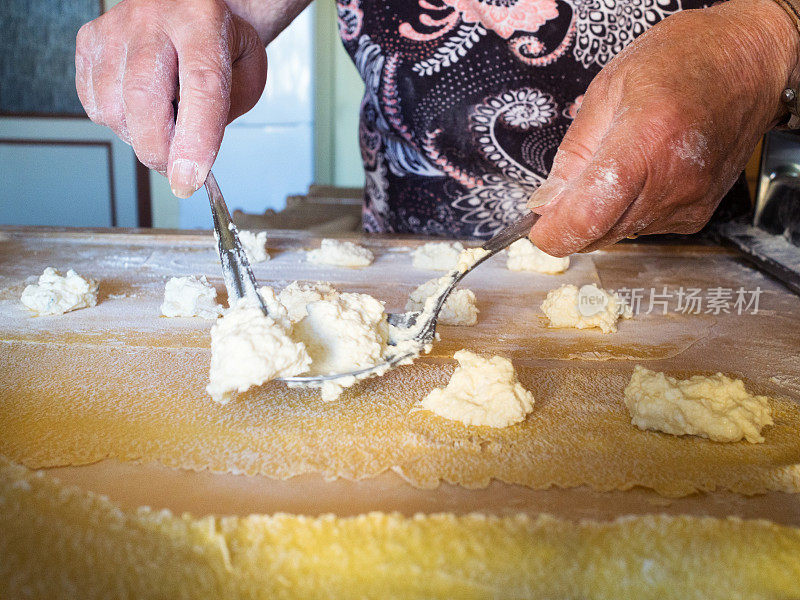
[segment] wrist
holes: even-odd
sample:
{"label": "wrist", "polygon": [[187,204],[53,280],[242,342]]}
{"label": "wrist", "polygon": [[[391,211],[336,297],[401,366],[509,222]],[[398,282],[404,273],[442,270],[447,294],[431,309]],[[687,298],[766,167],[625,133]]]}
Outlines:
{"label": "wrist", "polygon": [[780,94],[788,87],[796,90],[800,82],[800,12],[795,16],[794,8],[800,8],[800,0],[732,0],[726,4],[740,12],[740,17],[749,29],[756,28],[752,35],[757,40],[756,51],[761,53],[759,62],[766,75],[767,92],[770,104],[775,106],[774,121],[786,120],[787,112],[785,105],[780,102]]}
{"label": "wrist", "polygon": [[312,0],[274,0],[270,2],[263,0],[224,0],[231,12],[249,23],[256,31],[265,47],[275,39],[294,19],[301,12],[310,4]]}

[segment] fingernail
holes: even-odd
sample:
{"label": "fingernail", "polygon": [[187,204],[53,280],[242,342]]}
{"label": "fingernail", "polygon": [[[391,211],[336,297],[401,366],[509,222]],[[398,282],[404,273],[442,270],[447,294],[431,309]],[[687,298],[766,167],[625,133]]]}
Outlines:
{"label": "fingernail", "polygon": [[173,164],[170,176],[170,183],[171,189],[174,195],[180,198],[187,198],[193,194],[199,187],[197,180],[198,178],[198,165],[193,161],[186,159],[176,159]]}
{"label": "fingernail", "polygon": [[544,206],[555,202],[560,194],[565,190],[565,181],[560,178],[548,178],[530,197],[528,201],[528,207],[532,209]]}

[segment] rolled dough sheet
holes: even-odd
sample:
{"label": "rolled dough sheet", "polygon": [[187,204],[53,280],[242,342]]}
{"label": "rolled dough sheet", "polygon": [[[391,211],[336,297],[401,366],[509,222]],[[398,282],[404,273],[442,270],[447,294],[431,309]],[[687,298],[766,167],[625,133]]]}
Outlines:
{"label": "rolled dough sheet", "polygon": [[250,474],[282,479],[306,473],[318,473],[327,478],[364,479],[391,469],[417,487],[431,488],[443,481],[467,487],[485,487],[493,479],[534,488],[588,486],[596,490],[627,489],[638,485],[668,496],[680,496],[698,491],[724,489],[749,495],[770,490],[800,492],[800,408],[795,401],[745,381],[753,392],[772,396],[775,425],[765,430],[765,444],[720,444],[693,437],[680,438],[633,428],[623,401],[623,390],[631,375],[626,363],[595,363],[580,367],[562,363],[517,363],[520,382],[536,397],[536,407],[524,422],[501,430],[459,425],[425,412],[408,413],[411,407],[434,387],[444,385],[455,367],[451,361],[423,361],[353,387],[334,403],[323,403],[313,391],[291,390],[276,382],[250,391],[224,407],[211,402],[204,393],[209,357],[207,350],[1,342],[0,371],[15,374],[0,381],[0,453],[31,468],[87,464],[108,458],[155,463],[189,470]]}
{"label": "rolled dough sheet", "polygon": [[106,598],[111,590],[123,590],[135,598],[389,598],[512,598],[529,597],[601,599],[634,598],[791,598],[800,595],[800,530],[758,520],[655,516],[623,518],[603,523],[583,521],[578,524],[543,515],[537,517],[436,514],[405,517],[398,514],[373,513],[344,518],[331,516],[307,517],[286,514],[196,518],[145,508],[126,512],[100,496],[61,485],[49,477],[0,459],[0,557],[0,593],[6,596]]}

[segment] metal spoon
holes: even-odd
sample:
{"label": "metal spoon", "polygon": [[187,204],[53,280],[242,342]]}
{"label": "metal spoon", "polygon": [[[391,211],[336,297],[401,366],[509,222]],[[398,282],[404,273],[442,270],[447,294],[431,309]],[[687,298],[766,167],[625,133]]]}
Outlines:
{"label": "metal spoon", "polygon": [[241,298],[246,298],[256,303],[267,316],[271,316],[258,291],[257,285],[245,252],[238,237],[238,231],[232,220],[228,209],[216,180],[210,170],[204,184],[208,194],[222,268],[223,276],[229,299],[229,306],[233,307]]}
{"label": "metal spoon", "polygon": [[[387,351],[381,364],[351,372],[325,375],[287,377],[278,380],[301,386],[317,387],[328,381],[360,379],[381,375],[393,367],[417,357],[424,348],[434,340],[438,315],[449,295],[461,279],[484,261],[507,247],[514,242],[527,236],[539,217],[537,213],[530,213],[500,232],[480,247],[482,255],[470,265],[462,269],[455,269],[442,279],[435,298],[428,299],[433,309],[427,312],[413,311],[386,315],[390,328]],[[240,299],[247,298],[256,303],[266,315],[272,318],[259,293],[255,279],[220,189],[213,174],[209,171],[205,184],[210,203],[224,279],[229,298],[229,305],[233,306]]]}
{"label": "metal spoon", "polygon": [[[347,373],[324,375],[287,377],[280,381],[303,386],[317,387],[327,381],[354,377],[360,379],[381,375],[390,369],[418,356],[423,348],[433,342],[439,313],[448,297],[460,280],[480,264],[518,240],[526,237],[535,224],[540,215],[531,212],[512,225],[501,231],[479,248],[485,252],[475,262],[464,269],[455,269],[443,278],[435,297],[428,300],[433,306],[432,312],[412,311],[404,313],[394,313],[387,315],[390,330],[387,349],[383,362],[375,366]],[[409,340],[417,347],[413,350],[407,350]]]}

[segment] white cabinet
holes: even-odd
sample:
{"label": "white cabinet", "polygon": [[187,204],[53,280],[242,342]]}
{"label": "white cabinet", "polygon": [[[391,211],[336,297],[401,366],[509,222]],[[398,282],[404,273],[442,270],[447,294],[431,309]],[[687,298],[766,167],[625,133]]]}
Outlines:
{"label": "white cabinet", "polygon": [[[313,179],[313,46],[313,6],[305,10],[267,49],[269,68],[266,89],[258,103],[251,111],[229,125],[213,170],[231,211],[239,209],[249,213],[262,213],[268,208],[281,209],[287,196],[306,192]],[[179,223],[180,228],[212,228],[206,191],[201,190],[188,199],[180,200]]]}

